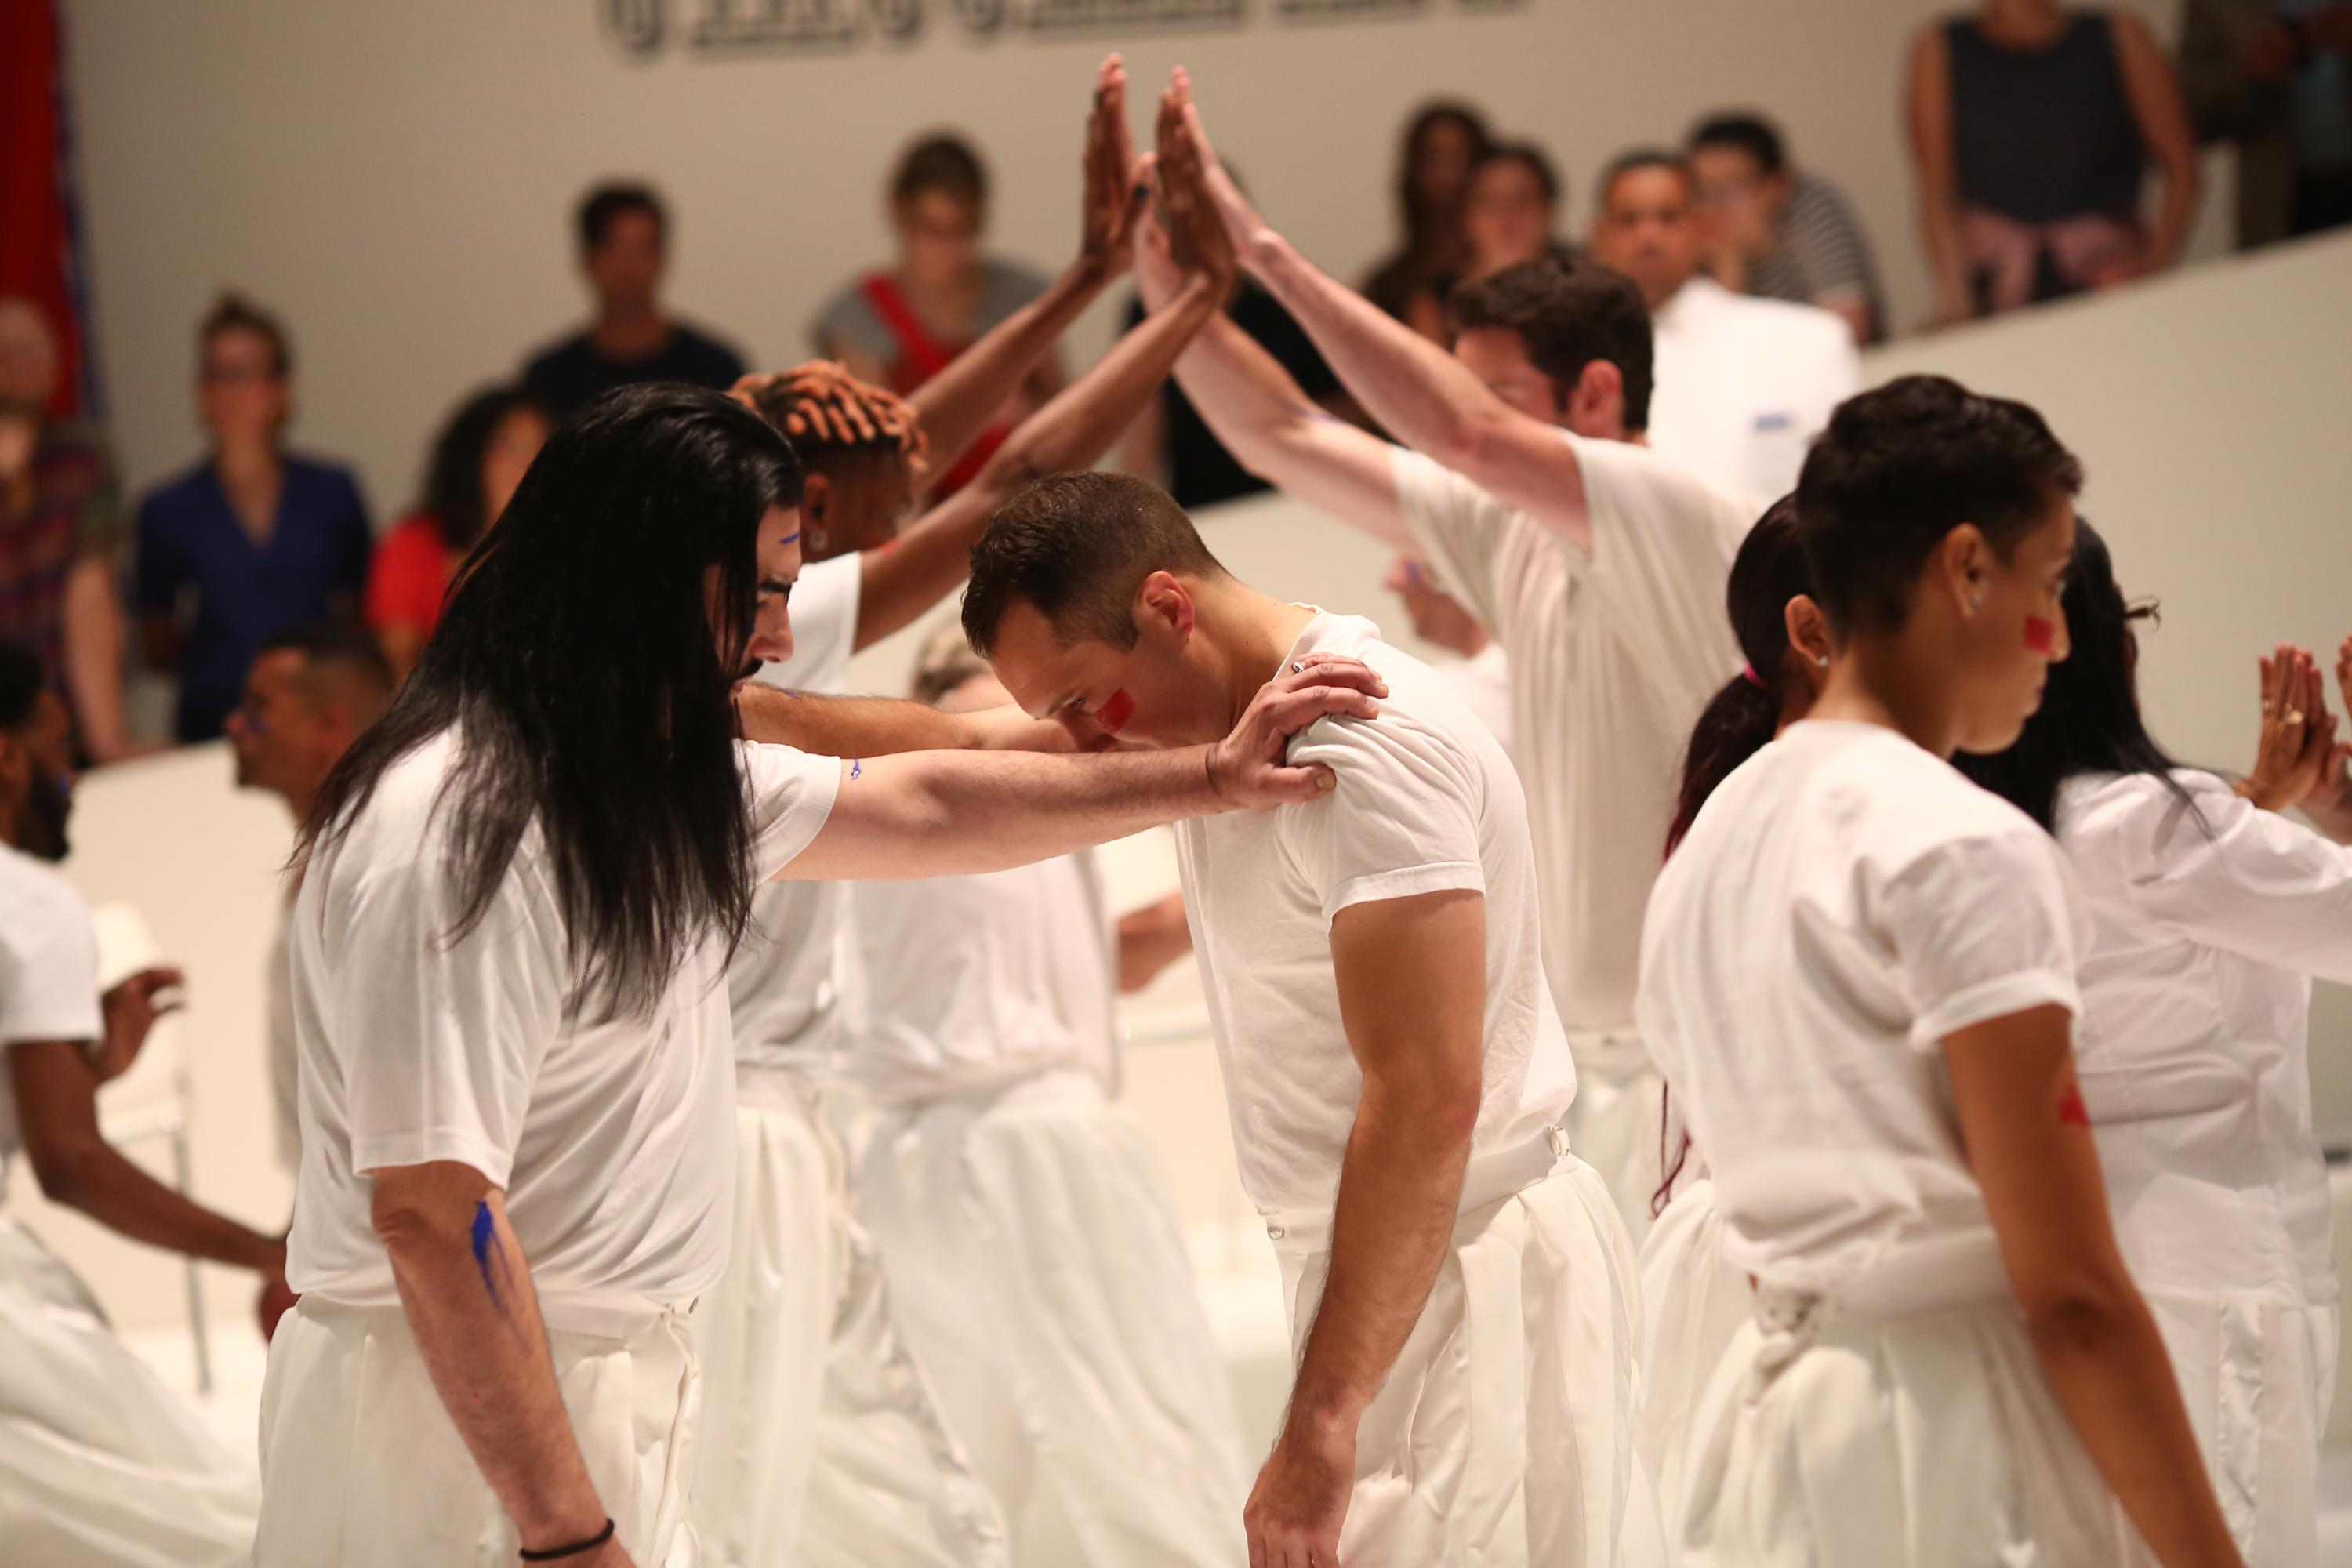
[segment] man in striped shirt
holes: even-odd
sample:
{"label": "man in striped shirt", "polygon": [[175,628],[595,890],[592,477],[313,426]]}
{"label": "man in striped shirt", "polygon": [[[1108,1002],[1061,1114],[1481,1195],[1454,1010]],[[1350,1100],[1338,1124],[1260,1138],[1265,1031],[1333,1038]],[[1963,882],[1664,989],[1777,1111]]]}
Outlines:
{"label": "man in striped shirt", "polygon": [[1826,179],[1789,166],[1780,133],[1769,122],[1750,113],[1717,114],[1700,123],[1689,139],[1688,156],[1696,178],[1707,268],[1724,287],[1751,295],[1817,306],[1843,317],[1860,345],[1878,342],[1886,332],[1883,302],[1870,244],[1846,196]]}

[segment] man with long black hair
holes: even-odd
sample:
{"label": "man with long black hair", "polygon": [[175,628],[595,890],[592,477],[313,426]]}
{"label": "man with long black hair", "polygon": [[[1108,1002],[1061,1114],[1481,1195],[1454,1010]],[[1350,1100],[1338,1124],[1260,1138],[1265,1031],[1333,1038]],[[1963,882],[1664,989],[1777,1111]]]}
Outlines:
{"label": "man with long black hair", "polygon": [[1310,666],[1263,692],[1226,740],[1175,753],[1100,756],[919,754],[846,760],[743,742],[732,688],[750,664],[791,654],[787,601],[798,567],[799,467],[782,436],[719,393],[660,384],[613,392],[557,430],[466,569],[409,684],[327,780],[304,830],[292,961],[303,1149],[289,1278],[304,1298],[274,1341],[263,1415],[264,1507],[256,1558],[262,1565],[560,1559],[579,1567],[691,1560],[686,1496],[698,1380],[684,1313],[718,1279],[727,1238],[734,1100],[723,970],[760,879],[929,876],[1011,867],[1187,816],[1316,797],[1329,771],[1285,763],[1286,735],[1327,711],[1368,712],[1370,675]]}

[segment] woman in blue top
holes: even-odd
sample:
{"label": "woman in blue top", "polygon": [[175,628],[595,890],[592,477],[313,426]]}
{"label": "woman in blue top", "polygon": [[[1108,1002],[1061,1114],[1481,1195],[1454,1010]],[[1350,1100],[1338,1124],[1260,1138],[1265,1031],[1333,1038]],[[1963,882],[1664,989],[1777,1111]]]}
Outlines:
{"label": "woman in blue top", "polygon": [[355,615],[373,549],[371,527],[355,479],[343,466],[292,457],[279,444],[291,413],[290,350],[278,321],[232,294],[218,301],[199,329],[198,407],[212,449],[193,469],[149,492],[139,508],[135,598],[149,662],[181,677],[175,734],[187,743],[215,738],[239,699],[247,668],[262,640],[287,626],[330,615]]}

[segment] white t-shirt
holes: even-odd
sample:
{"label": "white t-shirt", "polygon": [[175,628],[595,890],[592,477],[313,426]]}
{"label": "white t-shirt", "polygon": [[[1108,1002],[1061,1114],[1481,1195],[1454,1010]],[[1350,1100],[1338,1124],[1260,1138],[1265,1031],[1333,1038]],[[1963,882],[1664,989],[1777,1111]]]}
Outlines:
{"label": "white t-shirt", "polygon": [[21,1144],[21,1130],[5,1058],[6,1048],[21,1042],[69,1041],[94,1047],[104,1033],[100,994],[97,939],[89,910],[78,891],[49,865],[6,845],[0,845],[0,1194],[5,1194],[8,1163]]}
{"label": "white t-shirt", "polygon": [[[738,1058],[744,1065],[777,1067],[820,1078],[835,1069],[856,1027],[864,994],[848,884],[833,880],[768,883],[754,895],[751,926],[729,967],[727,980]],[[795,648],[790,660],[762,666],[755,678],[777,688],[835,696],[846,692],[860,603],[863,560],[855,553],[805,565],[788,605]]]}
{"label": "white t-shirt", "polygon": [[1508,753],[1512,748],[1508,659],[1500,642],[1491,640],[1475,657],[1446,660],[1432,667],[1452,684],[1457,696],[1502,743]]}
{"label": "white t-shirt", "polygon": [[856,912],[869,994],[867,1025],[850,1060],[850,1075],[882,1105],[909,1105],[950,1096],[991,1093],[1024,1078],[1058,1069],[1083,1070],[1115,1087],[1113,933],[1091,851],[984,875],[856,885]]}
{"label": "white t-shirt", "polygon": [[267,1011],[269,1085],[271,1093],[276,1150],[281,1167],[299,1174],[300,1148],[297,1086],[298,1069],[292,1002],[290,963],[292,910],[289,907],[281,910],[268,955],[265,981]]}
{"label": "white t-shirt", "polygon": [[2077,1032],[2078,1066],[2124,1253],[2140,1284],[2151,1290],[2325,1306],[2337,1300],[2329,1191],[2324,1156],[2315,1135],[2306,1040],[2312,976],[2352,982],[2352,851],[2243,799],[2212,775],[2184,771],[2176,777],[2193,797],[2203,826],[2160,780],[2147,775],[2076,779],[2060,799],[2060,840],[2081,882],[2095,928],[2079,975],[2084,1008]]}
{"label": "white t-shirt", "polygon": [[1562,1022],[1571,1030],[1619,1030],[1632,1022],[1641,914],[1664,854],[1682,754],[1698,713],[1741,663],[1724,605],[1729,565],[1755,514],[1643,447],[1562,435],[1578,454],[1591,521],[1591,554],[1458,474],[1405,448],[1393,451],[1393,489],[1422,549],[1459,599],[1496,634],[1509,662],[1512,754],[1526,784],[1543,914],[1546,970]]}
{"label": "white t-shirt", "polygon": [[1644,931],[1639,1022],[1713,1173],[1729,1261],[1769,1284],[1817,1291],[1921,1245],[1994,1244],[1980,1190],[1964,1152],[1939,1042],[1960,1028],[2052,1003],[2079,1014],[2074,964],[2087,932],[2072,878],[2055,844],[2026,816],[1891,730],[1865,724],[1807,721],[1766,747],[1717,788],[1657,883]]}
{"label": "white t-shirt", "polygon": [[1656,450],[1728,491],[1755,500],[1754,511],[1794,489],[1808,446],[1838,405],[1860,388],[1859,359],[1850,327],[1841,317],[1817,307],[1735,294],[1705,277],[1687,281],[1654,314],[1654,384],[1648,426],[1649,441]]}
{"label": "white t-shirt", "polygon": [[1575,1094],[1575,1069],[1541,973],[1539,921],[1526,798],[1503,749],[1429,667],[1382,642],[1370,621],[1318,612],[1284,661],[1318,651],[1355,657],[1377,670],[1390,689],[1377,719],[1324,718],[1293,740],[1291,761],[1328,764],[1338,776],[1335,789],[1316,801],[1179,822],[1175,827],[1187,911],[1229,1101],[1242,1185],[1263,1214],[1307,1223],[1329,1217],[1361,1093],[1361,1076],[1343,1028],[1328,935],[1334,915],[1352,905],[1462,888],[1484,892],[1486,954],[1482,1098],[1465,1197],[1479,1189],[1479,1160],[1518,1151],[1563,1117]]}
{"label": "white t-shirt", "polygon": [[[731,1204],[734,1102],[731,1039],[715,936],[688,955],[649,1016],[593,1024],[565,1016],[572,971],[547,849],[536,825],[527,831],[483,918],[459,941],[447,938],[458,908],[444,815],[433,807],[458,754],[458,740],[445,733],[394,764],[346,831],[310,864],[294,908],[291,973],[298,1055],[301,1155],[288,1276],[295,1290],[362,1306],[397,1301],[389,1259],[370,1224],[371,1170],[435,1161],[466,1163],[506,1190],[508,1213],[542,1300],[613,1292],[678,1303],[711,1287],[724,1264]],[[829,816],[840,778],[838,760],[747,742],[737,749],[751,802],[756,873],[772,876],[808,845]]]}

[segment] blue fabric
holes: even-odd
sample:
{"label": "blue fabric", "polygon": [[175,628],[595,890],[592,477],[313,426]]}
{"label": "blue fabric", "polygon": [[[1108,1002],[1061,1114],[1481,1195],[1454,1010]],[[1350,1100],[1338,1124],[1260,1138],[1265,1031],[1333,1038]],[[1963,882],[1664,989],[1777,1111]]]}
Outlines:
{"label": "blue fabric", "polygon": [[355,613],[374,543],[366,510],[353,475],[341,466],[288,457],[278,516],[267,544],[257,545],[239,521],[209,460],[149,492],[141,504],[137,526],[136,607],[142,613],[170,613],[192,592],[194,611],[181,645],[177,734],[184,742],[217,737],[226,716],[239,704],[246,672],[262,640],[278,631],[333,613]]}

